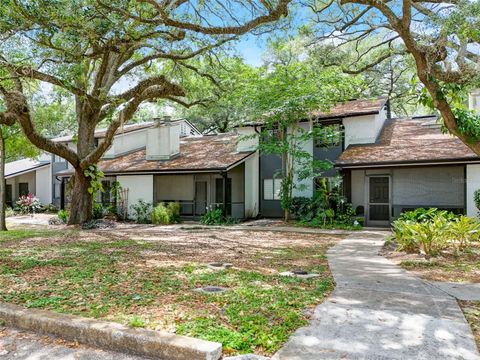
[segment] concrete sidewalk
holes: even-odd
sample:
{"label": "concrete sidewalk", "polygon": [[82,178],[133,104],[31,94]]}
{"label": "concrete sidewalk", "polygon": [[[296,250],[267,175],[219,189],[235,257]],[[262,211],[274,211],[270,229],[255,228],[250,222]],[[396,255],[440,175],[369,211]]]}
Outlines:
{"label": "concrete sidewalk", "polygon": [[318,306],[309,326],[297,330],[287,343],[272,359],[276,360],[362,359],[480,359],[471,331],[455,299],[440,289],[406,272],[377,254],[384,242],[385,232],[359,232],[351,235],[331,249],[328,254],[329,263],[337,285],[333,294],[326,302]]}

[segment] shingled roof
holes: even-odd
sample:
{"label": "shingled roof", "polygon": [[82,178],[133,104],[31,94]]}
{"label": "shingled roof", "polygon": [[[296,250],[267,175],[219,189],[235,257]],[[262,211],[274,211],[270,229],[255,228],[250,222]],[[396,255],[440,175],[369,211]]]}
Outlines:
{"label": "shingled roof", "polygon": [[[327,111],[311,111],[310,116],[316,120],[320,120],[339,119],[349,117],[378,114],[386,105],[388,101],[388,97],[380,97],[378,98],[370,99],[354,100],[338,103]],[[264,120],[259,120],[255,121],[244,121],[238,124],[237,127],[246,126],[260,126],[264,124]]]}
{"label": "shingled roof", "polygon": [[480,158],[456,137],[442,133],[440,127],[427,119],[417,119],[396,119],[387,121],[377,143],[362,145],[351,145],[342,153],[336,163],[337,167],[361,166],[366,167],[376,165],[407,164],[414,163],[480,160]]}
{"label": "shingled roof", "polygon": [[[146,160],[146,151],[143,149],[121,156],[111,159],[106,159],[102,160],[98,163],[98,167],[106,174],[133,173],[181,172],[218,171],[225,171],[250,156],[254,152],[237,152],[236,147],[238,136],[230,134],[222,134],[222,135],[182,138],[180,144],[180,154],[169,160]],[[59,173],[59,175],[70,175],[72,171],[70,170]]]}
{"label": "shingled roof", "polygon": [[355,100],[339,103],[334,106],[328,111],[318,111],[312,112],[313,117],[317,119],[344,118],[343,117],[361,116],[364,115],[377,114],[384,108],[388,100],[388,97],[378,97],[380,98],[371,99]]}

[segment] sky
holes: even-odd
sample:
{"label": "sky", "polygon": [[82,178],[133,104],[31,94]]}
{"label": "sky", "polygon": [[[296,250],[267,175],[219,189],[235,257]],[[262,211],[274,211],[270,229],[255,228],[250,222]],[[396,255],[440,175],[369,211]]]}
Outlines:
{"label": "sky", "polygon": [[262,55],[265,50],[265,39],[261,38],[250,35],[244,37],[240,40],[236,46],[236,48],[239,53],[249,65],[256,66],[261,65],[262,61]]}

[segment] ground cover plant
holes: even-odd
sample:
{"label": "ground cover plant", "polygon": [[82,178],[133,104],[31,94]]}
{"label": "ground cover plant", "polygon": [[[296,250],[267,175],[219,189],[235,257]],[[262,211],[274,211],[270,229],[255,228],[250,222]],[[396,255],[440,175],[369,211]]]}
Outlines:
{"label": "ground cover plant", "polygon": [[[0,235],[0,289],[0,301],[15,303],[31,308],[39,308],[120,322],[131,326],[163,330],[223,342],[225,354],[246,353],[273,354],[293,331],[307,322],[309,309],[321,302],[333,288],[333,281],[328,269],[325,253],[328,247],[339,240],[340,236],[304,234],[299,239],[298,234],[261,231],[222,230],[208,231],[202,230],[169,232],[150,226],[130,224],[106,231],[90,230],[72,230],[54,231],[41,228],[14,230]],[[308,280],[279,276],[281,271],[301,269],[321,274],[319,278]],[[192,290],[206,286],[221,286],[227,288],[227,292],[220,294],[202,294]],[[234,267],[224,270],[211,270],[207,264],[212,262],[230,262]]]}

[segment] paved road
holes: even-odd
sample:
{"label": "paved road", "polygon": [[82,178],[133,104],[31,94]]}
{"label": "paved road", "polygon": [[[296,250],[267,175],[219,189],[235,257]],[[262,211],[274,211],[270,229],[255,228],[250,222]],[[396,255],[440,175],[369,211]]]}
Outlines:
{"label": "paved road", "polygon": [[378,254],[383,242],[385,233],[373,232],[362,232],[351,235],[331,249],[328,254],[329,263],[337,285],[335,291],[327,301],[317,307],[312,321],[309,326],[297,330],[287,343],[272,359],[277,360],[361,359],[480,359],[471,331],[455,299],[440,289],[406,272]]}
{"label": "paved road", "polygon": [[27,332],[23,332],[8,328],[0,328],[0,360],[146,360],[145,358],[137,357],[113,352],[109,352],[87,347],[53,338],[45,336],[40,336]]}

